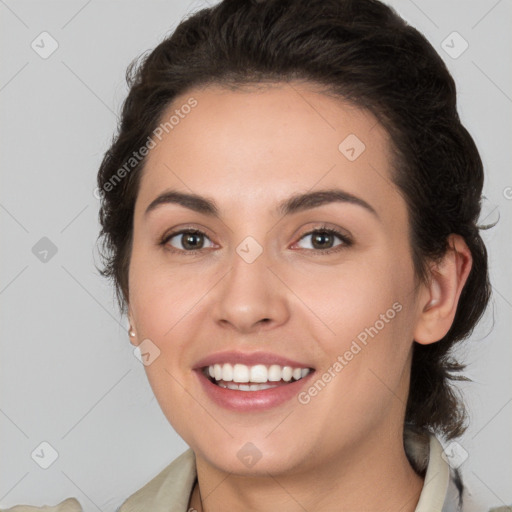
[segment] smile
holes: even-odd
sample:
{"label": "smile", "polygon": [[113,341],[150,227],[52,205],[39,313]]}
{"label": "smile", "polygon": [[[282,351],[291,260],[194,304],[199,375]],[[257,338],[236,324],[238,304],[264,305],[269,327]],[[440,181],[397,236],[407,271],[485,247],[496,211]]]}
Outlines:
{"label": "smile", "polygon": [[193,372],[198,378],[200,387],[208,400],[220,407],[239,413],[257,413],[275,408],[288,402],[297,403],[294,399],[305,387],[315,373],[313,368],[286,366],[274,364],[267,365],[261,364],[246,365],[239,363],[217,363],[199,368]]}
{"label": "smile", "polygon": [[275,364],[270,365],[258,364],[251,366],[240,364],[235,364],[226,363],[210,365],[203,368],[203,374],[213,383],[223,388],[233,390],[254,392],[263,390],[270,389],[300,380],[309,374],[311,370],[308,368],[294,368],[290,366],[283,366]]}

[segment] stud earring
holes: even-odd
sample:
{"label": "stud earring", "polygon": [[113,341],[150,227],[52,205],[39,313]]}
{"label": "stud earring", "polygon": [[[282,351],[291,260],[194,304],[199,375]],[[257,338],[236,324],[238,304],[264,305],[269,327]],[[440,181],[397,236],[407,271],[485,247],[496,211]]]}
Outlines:
{"label": "stud earring", "polygon": [[133,329],[132,330],[131,326],[128,332],[130,337],[135,337],[135,333]]}

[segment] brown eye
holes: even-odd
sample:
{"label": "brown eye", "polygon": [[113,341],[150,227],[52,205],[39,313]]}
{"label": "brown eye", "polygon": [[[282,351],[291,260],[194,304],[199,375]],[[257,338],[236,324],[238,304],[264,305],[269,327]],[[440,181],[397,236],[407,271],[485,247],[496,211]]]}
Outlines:
{"label": "brown eye", "polygon": [[[209,239],[206,234],[198,230],[192,230],[188,229],[172,233],[166,236],[162,243],[167,246],[171,246],[173,252],[191,252],[203,249],[204,247],[204,239]],[[174,242],[173,239],[177,239]]]}
{"label": "brown eye", "polygon": [[[311,237],[311,247],[305,249],[324,254],[328,254],[345,248],[352,245],[352,241],[344,234],[332,228],[317,228],[305,234],[301,238],[301,240],[307,237]],[[336,237],[341,242],[335,245],[334,245]]]}

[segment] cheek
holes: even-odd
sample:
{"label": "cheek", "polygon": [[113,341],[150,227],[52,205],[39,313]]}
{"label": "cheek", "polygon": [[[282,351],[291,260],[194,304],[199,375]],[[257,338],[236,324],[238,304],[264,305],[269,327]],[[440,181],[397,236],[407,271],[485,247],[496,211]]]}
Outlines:
{"label": "cheek", "polygon": [[188,426],[187,417],[182,411],[194,411],[199,414],[194,408],[198,406],[191,396],[183,391],[190,385],[183,373],[187,351],[187,345],[194,336],[195,326],[190,323],[190,319],[193,315],[194,305],[199,301],[197,296],[201,291],[198,287],[201,280],[179,270],[173,271],[141,252],[133,254],[130,266],[130,306],[136,322],[139,340],[150,340],[154,345],[158,355],[151,364],[143,366],[154,394],[168,420],[179,434],[186,439]]}
{"label": "cheek", "polygon": [[413,287],[412,269],[407,269],[407,263],[403,264],[391,257],[367,257],[364,262],[355,260],[345,262],[337,268],[329,267],[301,273],[299,279],[291,270],[285,281],[292,284],[294,292],[309,308],[308,316],[313,320],[312,326],[316,328],[319,338],[334,348],[355,338],[376,323],[379,331],[389,330],[388,326],[399,323],[394,320],[400,316],[405,317],[403,313],[398,314],[398,309],[402,310]]}
{"label": "cheek", "polygon": [[303,293],[307,293],[307,302],[321,320],[315,330],[316,338],[326,358],[318,377],[325,371],[332,376],[331,399],[336,402],[341,400],[351,402],[350,408],[365,410],[374,407],[381,407],[383,395],[391,396],[389,389],[398,389],[406,365],[411,345],[414,320],[414,307],[410,306],[414,298],[414,273],[406,257],[401,259],[390,256],[386,259],[382,254],[380,258],[372,258],[371,264],[345,268],[336,275],[327,276],[319,280],[317,274],[316,286],[312,286],[313,278],[303,283]]}
{"label": "cheek", "polygon": [[173,337],[176,328],[182,320],[186,321],[186,317],[192,313],[195,305],[208,289],[209,278],[206,273],[197,272],[189,262],[181,266],[170,266],[154,255],[145,253],[141,249],[138,253],[134,251],[130,265],[130,305],[136,319],[139,331],[143,336],[160,340],[166,340]]}

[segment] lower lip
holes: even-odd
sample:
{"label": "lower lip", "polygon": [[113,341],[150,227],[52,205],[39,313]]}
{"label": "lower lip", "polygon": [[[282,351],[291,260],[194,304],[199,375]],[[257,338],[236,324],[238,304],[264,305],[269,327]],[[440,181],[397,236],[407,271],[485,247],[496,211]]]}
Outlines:
{"label": "lower lip", "polygon": [[298,394],[314,372],[313,370],[306,376],[297,381],[287,384],[283,384],[269,389],[254,391],[247,391],[233,390],[221,387],[213,383],[203,374],[201,369],[195,371],[206,393],[210,399],[220,406],[228,409],[240,412],[260,411],[270,409],[278,406],[291,399]]}

